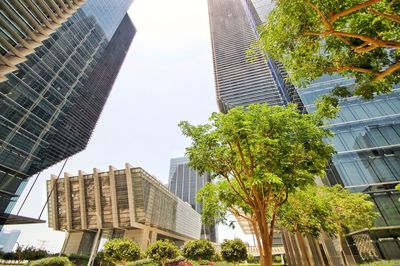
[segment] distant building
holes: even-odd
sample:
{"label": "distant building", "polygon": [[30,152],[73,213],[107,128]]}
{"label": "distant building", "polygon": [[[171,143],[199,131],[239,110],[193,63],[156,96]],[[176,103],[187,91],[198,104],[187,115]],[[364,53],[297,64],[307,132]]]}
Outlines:
{"label": "distant building", "polygon": [[24,217],[16,217],[10,214],[29,177],[66,158],[84,149],[87,144],[116,78],[136,30],[126,13],[133,0],[76,0],[72,1],[50,0],[25,0],[23,1],[0,1],[0,116],[0,227],[4,224],[28,222],[34,222]]}
{"label": "distant building", "polygon": [[20,230],[2,230],[4,231],[0,232],[0,251],[5,252],[3,253],[12,252],[15,245],[21,232]]}
{"label": "distant building", "polygon": [[93,250],[97,250],[101,237],[111,238],[124,236],[133,240],[139,244],[142,250],[146,249],[148,245],[159,239],[169,239],[181,245],[187,240],[200,238],[201,221],[200,215],[187,204],[173,194],[160,182],[141,168],[126,164],[125,169],[117,170],[110,166],[108,171],[102,172],[95,168],[91,174],[86,174],[79,170],[79,176],[71,176],[65,172],[64,178],[57,179],[55,175],[47,183],[47,190],[51,195],[48,207],[48,225],[55,230],[68,231],[61,253],[72,254],[89,254]]}
{"label": "distant building", "polygon": [[[202,211],[202,207],[201,203],[196,202],[196,194],[206,183],[211,181],[211,177],[208,173],[201,175],[196,171],[189,167],[189,159],[186,157],[172,158],[170,164],[169,183],[168,187],[170,192],[171,192],[180,198],[184,201],[189,203],[200,215]],[[209,240],[213,242],[218,242],[217,231],[217,227],[214,223],[213,225],[202,225],[201,238]]]}

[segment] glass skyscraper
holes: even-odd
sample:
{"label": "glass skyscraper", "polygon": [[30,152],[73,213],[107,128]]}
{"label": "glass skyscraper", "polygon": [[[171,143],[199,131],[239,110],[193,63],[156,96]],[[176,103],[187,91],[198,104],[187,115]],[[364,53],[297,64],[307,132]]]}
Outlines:
{"label": "glass skyscraper", "polygon": [[126,12],[133,0],[46,0],[42,1],[24,0],[6,0],[0,2],[0,162],[0,224],[5,224],[13,206],[26,183],[28,177],[84,149],[88,142],[136,31]]}
{"label": "glass skyscraper", "polygon": [[[202,211],[202,207],[201,203],[196,202],[196,194],[206,183],[211,181],[211,177],[208,173],[201,175],[196,171],[189,167],[189,159],[186,157],[172,158],[170,164],[170,169],[168,187],[170,192],[171,192],[184,201],[190,204],[200,215]],[[216,225],[215,224],[211,225],[203,225],[201,232],[201,239],[205,239],[209,240],[213,242],[217,242],[217,236]]]}
{"label": "glass skyscraper", "polygon": [[208,0],[212,51],[217,101],[220,111],[225,112],[236,106],[245,106],[256,103],[267,103],[271,105],[283,105],[293,101],[301,106],[301,102],[295,89],[292,85],[285,82],[286,73],[280,64],[270,59],[266,62],[264,57],[261,53],[255,54],[251,62],[246,57],[246,52],[250,47],[252,43],[258,39],[257,27],[266,17],[269,12],[273,7],[272,1],[262,0]]}
{"label": "glass skyscraper", "polygon": [[[400,193],[393,188],[400,183],[400,88],[396,87],[391,94],[377,96],[372,100],[365,100],[355,97],[340,100],[340,111],[337,118],[328,121],[327,128],[333,131],[334,137],[325,140],[334,146],[337,152],[334,156],[328,172],[328,180],[330,184],[340,184],[351,191],[368,193],[375,204],[380,216],[376,220],[374,228],[351,234],[354,241],[353,248],[357,248],[360,254],[366,241],[372,241],[375,250],[368,250],[369,253],[385,258],[400,258],[400,201],[399,203]],[[337,86],[354,86],[354,80],[337,76],[324,76],[306,88],[298,91],[307,111],[312,113],[315,109],[314,101],[322,95],[327,94]]]}

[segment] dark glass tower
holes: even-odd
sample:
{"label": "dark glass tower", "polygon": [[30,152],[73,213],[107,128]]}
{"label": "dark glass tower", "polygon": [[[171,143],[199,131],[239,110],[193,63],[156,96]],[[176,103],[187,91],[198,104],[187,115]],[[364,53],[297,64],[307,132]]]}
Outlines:
{"label": "dark glass tower", "polygon": [[[196,201],[196,194],[206,183],[211,181],[211,177],[210,174],[205,174],[201,175],[196,171],[189,167],[189,159],[185,157],[171,159],[170,166],[169,181],[168,185],[169,191],[176,195],[184,201],[190,204],[197,212],[201,214],[202,210],[202,205]],[[201,239],[205,239],[209,240],[213,242],[217,242],[217,234],[216,225],[215,224],[211,225],[202,225],[201,235]]]}
{"label": "dark glass tower", "polygon": [[47,0],[41,1],[25,0],[7,1],[0,2],[1,15],[0,26],[0,199],[0,224],[4,224],[26,182],[28,177],[84,149],[88,142],[136,31],[126,12],[133,0],[89,0],[85,1]]}

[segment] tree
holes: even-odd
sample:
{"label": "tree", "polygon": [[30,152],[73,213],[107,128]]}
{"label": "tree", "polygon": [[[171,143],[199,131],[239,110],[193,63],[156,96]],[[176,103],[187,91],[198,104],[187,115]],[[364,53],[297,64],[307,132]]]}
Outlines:
{"label": "tree", "polygon": [[211,260],[212,258],[215,254],[215,249],[211,242],[206,240],[192,240],[187,242],[184,246],[183,251],[183,256],[189,259],[198,261],[203,260]]}
{"label": "tree", "polygon": [[[212,205],[216,208],[205,209],[204,215],[217,213],[221,218],[224,210],[220,210],[218,206],[235,211],[254,225],[257,242],[260,250],[261,262],[263,266],[272,265],[272,240],[279,206],[285,203],[289,194],[294,192],[298,188],[314,182],[314,176],[324,176],[326,165],[333,152],[332,146],[325,144],[322,139],[330,134],[327,130],[320,128],[321,120],[312,114],[299,114],[296,106],[292,104],[287,107],[277,106],[251,105],[246,108],[242,107],[235,107],[226,114],[218,113],[213,113],[209,124],[194,126],[185,121],[179,124],[184,135],[192,139],[191,147],[187,148],[186,152],[190,160],[190,165],[201,173],[210,172],[214,174],[217,179],[224,182],[217,182],[216,186],[221,186],[225,193],[218,193],[218,199],[225,199],[224,203]],[[225,195],[231,195],[229,200]]]}
{"label": "tree", "polygon": [[358,230],[372,227],[375,219],[378,215],[374,210],[374,204],[368,200],[369,196],[363,193],[352,193],[338,185],[333,187],[319,186],[308,186],[289,196],[288,201],[282,205],[278,216],[279,225],[285,228],[290,232],[295,233],[299,233],[317,238],[322,230],[332,236],[334,235],[338,237],[344,261],[346,261],[343,251],[342,242],[342,236],[350,231]]}
{"label": "tree", "polygon": [[243,241],[239,239],[229,240],[225,239],[221,245],[221,254],[224,260],[228,262],[232,262],[235,264],[246,260],[247,258],[247,248]]}
{"label": "tree", "polygon": [[140,258],[140,249],[138,244],[131,240],[126,238],[118,238],[116,239],[112,239],[106,242],[104,246],[104,258],[109,261],[116,263],[121,263],[125,266],[127,261],[132,261],[136,260]]}
{"label": "tree", "polygon": [[374,94],[386,93],[392,90],[393,85],[400,83],[400,7],[399,0],[276,0],[276,5],[269,15],[266,23],[259,27],[260,40],[255,44],[257,48],[252,50],[255,52],[260,48],[273,58],[283,64],[288,73],[289,79],[295,86],[303,86],[325,74],[331,74],[338,73],[345,76],[355,77],[357,85],[351,92],[341,87],[338,96],[360,95],[368,99],[372,98]]}
{"label": "tree", "polygon": [[171,242],[167,240],[159,240],[150,245],[146,251],[146,255],[150,258],[158,262],[163,266],[165,265],[168,259],[173,259],[177,257],[179,252],[178,248]]}

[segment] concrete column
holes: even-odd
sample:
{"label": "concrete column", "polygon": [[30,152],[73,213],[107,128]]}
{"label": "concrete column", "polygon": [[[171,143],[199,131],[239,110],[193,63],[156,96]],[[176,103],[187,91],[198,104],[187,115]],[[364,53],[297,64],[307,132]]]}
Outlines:
{"label": "concrete column", "polygon": [[153,230],[152,229],[149,233],[149,244],[151,244],[157,241],[157,231]]}
{"label": "concrete column", "polygon": [[80,169],[78,173],[79,175],[78,179],[79,183],[79,191],[80,205],[81,223],[81,228],[83,229],[87,229],[87,222],[86,205],[85,190],[84,181],[84,177],[85,173],[82,171]]}
{"label": "concrete column", "polygon": [[64,193],[66,208],[66,218],[67,230],[71,230],[72,228],[72,214],[71,197],[70,199],[71,193],[69,177],[70,176],[68,173],[64,173]]}
{"label": "concrete column", "polygon": [[99,170],[96,168],[94,168],[93,171],[94,188],[95,200],[96,210],[97,222],[97,226],[100,230],[103,226],[102,217],[101,195],[100,186],[99,175],[98,177]]}
{"label": "concrete column", "polygon": [[125,171],[127,186],[128,202],[129,208],[129,212],[130,222],[131,226],[134,226],[135,222],[136,224],[135,209],[134,196],[133,187],[133,183],[131,171],[132,166],[130,164],[126,163],[125,166]]}
{"label": "concrete column", "polygon": [[115,179],[115,175],[114,170],[115,172],[116,168],[110,165],[109,168],[109,175],[110,185],[111,203],[111,207],[113,224],[114,228],[118,228],[119,226],[118,212],[117,199],[116,183]]}
{"label": "concrete column", "polygon": [[52,204],[52,207],[53,209],[51,213],[53,222],[54,222],[54,228],[59,228],[58,218],[58,214],[57,209],[58,209],[57,198],[57,184],[56,180],[57,176],[53,175],[51,175],[51,178],[49,192],[49,194],[51,190],[53,190],[50,196],[50,200]]}
{"label": "concrete column", "polygon": [[139,247],[140,247],[141,251],[145,251],[147,249],[149,240],[149,228],[145,228],[143,229],[129,229],[125,230],[125,232],[124,236],[138,243]]}

